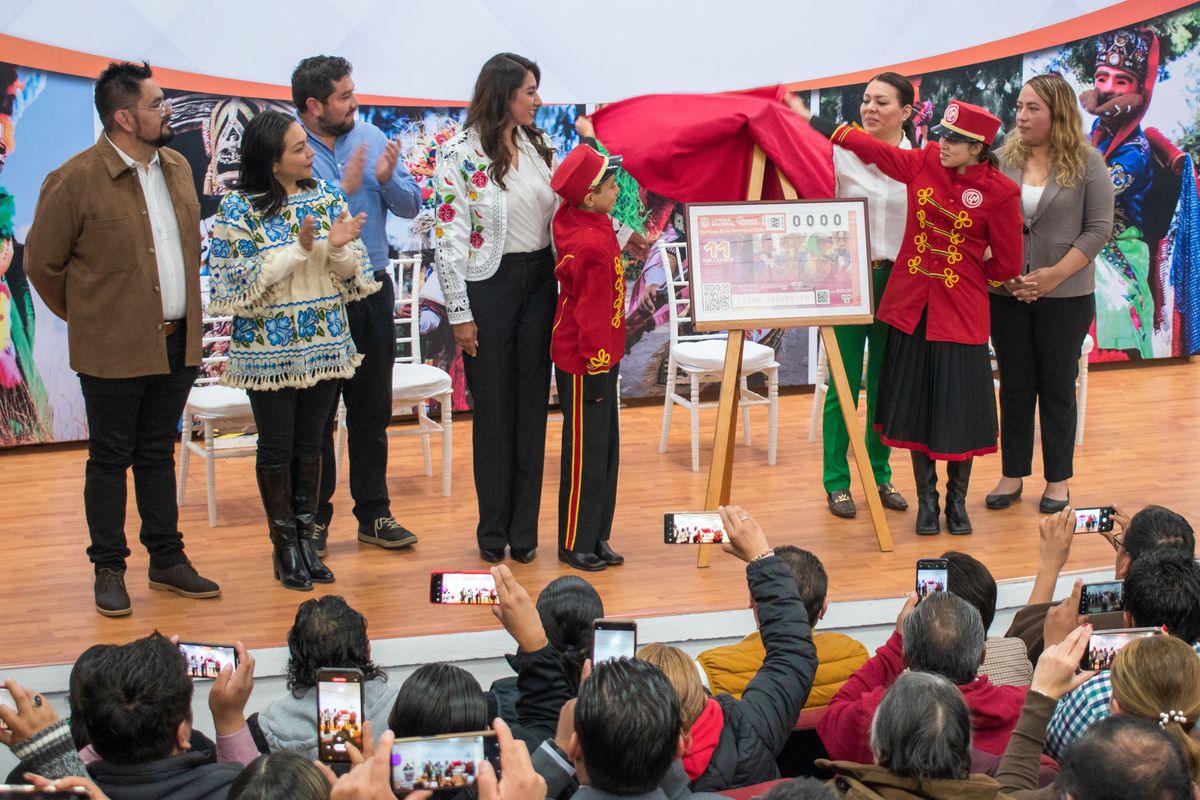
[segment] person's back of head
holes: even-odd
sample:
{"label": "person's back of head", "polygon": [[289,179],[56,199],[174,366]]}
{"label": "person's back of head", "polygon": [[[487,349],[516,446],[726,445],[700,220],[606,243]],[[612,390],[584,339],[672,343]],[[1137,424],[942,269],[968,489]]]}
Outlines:
{"label": "person's back of head", "polygon": [[228,800],[329,800],[331,787],[323,772],[311,761],[300,754],[290,751],[277,751],[259,757],[244,768],[229,789]]}
{"label": "person's back of head", "polygon": [[652,643],[641,648],[637,654],[638,658],[659,668],[671,683],[679,699],[681,722],[684,732],[689,731],[704,709],[708,699],[695,660],[679,648],[659,643]]}
{"label": "person's back of head", "polygon": [[1200,641],[1200,566],[1186,550],[1175,548],[1161,548],[1146,553],[1134,561],[1124,582],[1125,609],[1134,624],[1140,627],[1165,627],[1170,634],[1190,644]]}
{"label": "person's back of head", "polygon": [[799,777],[794,779],[785,781],[776,785],[763,795],[758,796],[758,800],[837,800],[838,796],[837,792],[828,784],[812,777]]}
{"label": "person's back of head", "polygon": [[188,675],[185,657],[169,639],[156,632],[150,636],[108,650],[100,655],[91,677],[82,687],[82,707],[84,722],[94,749],[105,761],[124,764],[138,764],[167,758],[186,745],[190,737],[191,705],[193,685]]}
{"label": "person's back of head", "polygon": [[966,780],[970,772],[971,719],[969,710],[959,689],[942,676],[926,672],[906,672],[899,677],[888,690],[877,710],[871,728],[871,749],[877,763],[895,775],[918,780],[935,779]]}
{"label": "person's back of head", "polygon": [[940,556],[948,561],[947,580],[947,589],[951,592],[965,600],[979,612],[985,633],[990,627],[995,615],[998,591],[996,581],[985,565],[970,555],[956,551],[947,551]]}
{"label": "person's back of head", "polygon": [[1060,797],[1072,800],[1125,800],[1135,797],[1139,800],[1194,800],[1194,788],[1183,754],[1175,741],[1153,722],[1128,715],[1120,715],[1101,720],[1093,724],[1066,749],[1055,784]]}
{"label": "person's back of head", "polygon": [[579,576],[567,575],[551,581],[539,594],[536,605],[548,640],[562,656],[563,660],[569,667],[568,681],[573,691],[577,689],[584,662],[591,656],[592,632],[592,622],[604,616],[603,602],[598,592],[588,581]]}
{"label": "person's back of head", "polygon": [[1189,770],[1194,780],[1200,780],[1200,741],[1191,737],[1200,716],[1200,660],[1193,648],[1179,639],[1169,636],[1154,636],[1131,641],[1118,652],[1111,673],[1113,706],[1116,713],[1131,715],[1156,722],[1177,741],[1188,759]]}
{"label": "person's back of head", "polygon": [[371,661],[366,618],[338,595],[328,595],[302,602],[298,607],[293,625],[288,633],[289,658],[287,668],[289,690],[298,696],[316,685],[318,671],[323,668],[356,668],[364,672],[364,679],[386,678],[386,674]]}
{"label": "person's back of head", "polygon": [[104,655],[117,646],[109,644],[97,644],[86,649],[76,660],[72,667],[69,678],[69,689],[67,699],[70,716],[68,722],[76,751],[81,750],[90,744],[91,740],[84,723],[83,700],[86,687],[103,675],[100,669]]}
{"label": "person's back of head", "polygon": [[789,544],[774,548],[775,555],[782,559],[792,573],[807,614],[810,626],[815,628],[823,612],[828,590],[828,580],[826,571],[820,559],[811,552]]}
{"label": "person's back of head", "polygon": [[638,659],[619,658],[602,662],[595,667],[590,678],[581,685],[574,713],[575,732],[567,751],[581,768],[581,781],[601,791],[620,796],[647,794],[659,786],[671,765],[682,751],[682,734],[678,698],[671,684],[659,668]]}
{"label": "person's back of head", "polygon": [[1146,553],[1162,548],[1181,548],[1194,557],[1195,553],[1195,536],[1192,528],[1186,519],[1177,513],[1161,506],[1151,505],[1136,513],[1130,520],[1130,524],[1123,537],[1123,545],[1131,559],[1135,561]]}
{"label": "person's back of head", "polygon": [[949,592],[931,593],[921,600],[905,622],[903,632],[903,648],[905,663],[911,670],[939,674],[959,686],[973,682],[976,678],[983,656],[985,632],[978,610],[960,597]]}
{"label": "person's back of head", "polygon": [[434,662],[418,668],[402,685],[389,716],[389,727],[398,738],[435,735],[484,730],[488,724],[488,707],[483,690],[473,675],[460,667],[444,662]]}

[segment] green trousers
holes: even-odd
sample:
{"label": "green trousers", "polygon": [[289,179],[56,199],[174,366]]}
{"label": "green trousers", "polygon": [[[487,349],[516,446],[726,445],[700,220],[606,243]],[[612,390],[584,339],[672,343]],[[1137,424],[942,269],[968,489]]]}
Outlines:
{"label": "green trousers", "polygon": [[[862,365],[864,345],[869,345],[866,375],[867,387],[866,445],[876,483],[880,485],[891,481],[890,448],[882,444],[879,433],[873,428],[879,379],[884,356],[888,324],[876,321],[868,325],[835,326],[834,331],[846,369],[850,393],[856,409],[862,380]],[[847,456],[849,439],[834,383],[830,378],[823,411],[823,483],[827,493],[850,489],[851,479]],[[891,270],[891,266],[871,271],[875,310],[878,309]]]}

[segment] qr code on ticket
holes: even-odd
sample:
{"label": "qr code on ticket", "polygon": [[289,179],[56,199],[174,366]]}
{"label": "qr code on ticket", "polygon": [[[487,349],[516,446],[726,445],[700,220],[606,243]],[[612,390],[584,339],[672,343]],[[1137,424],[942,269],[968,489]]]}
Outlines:
{"label": "qr code on ticket", "polygon": [[730,311],[732,306],[731,297],[731,283],[716,283],[714,284],[704,284],[703,289],[703,307],[706,312],[723,312]]}

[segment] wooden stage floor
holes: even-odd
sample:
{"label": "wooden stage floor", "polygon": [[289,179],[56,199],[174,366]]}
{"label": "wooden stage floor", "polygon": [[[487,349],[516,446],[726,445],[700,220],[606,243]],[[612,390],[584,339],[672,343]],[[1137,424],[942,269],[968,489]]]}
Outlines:
{"label": "wooden stage floor", "polygon": [[[207,526],[202,463],[195,463],[180,520],[189,556],[203,574],[221,582],[224,594],[217,600],[191,601],[147,588],[145,553],[136,542],[137,518],[130,491],[129,526],[132,551],[127,580],[134,606],[133,616],[113,620],[95,613],[82,502],[84,447],[59,446],[0,452],[0,480],[6,500],[0,543],[2,631],[0,635],[0,664],[8,666],[68,663],[92,643],[128,641],[156,629],[201,641],[241,639],[250,647],[283,646],[297,603],[313,595],[283,590],[272,579],[268,541],[250,457],[217,463],[219,528]],[[831,601],[898,596],[911,587],[915,559],[955,548],[984,560],[999,580],[1030,576],[1036,569],[1040,457],[1021,501],[1006,512],[987,511],[982,500],[1001,472],[998,455],[977,459],[968,503],[976,531],[969,537],[915,537],[912,513],[887,512],[896,546],[894,553],[879,553],[859,489],[860,518],[840,521],[828,513],[821,484],[821,445],[806,441],[812,394],[782,396],[777,465],[766,464],[766,411],[752,409],[753,448],[736,447],[733,499],[759,518],[773,544],[795,544],[817,552],[829,571]],[[471,420],[465,415],[454,424],[454,493],[449,499],[440,495],[440,475],[422,476],[419,442],[410,437],[391,438],[390,484],[395,516],[419,534],[421,543],[410,553],[393,553],[357,543],[344,476],[338,491],[328,560],[339,581],[315,593],[341,593],[367,616],[374,639],[490,629],[497,625],[487,608],[432,606],[428,601],[428,572],[437,569],[483,569],[474,544],[476,513],[471,470]],[[627,565],[590,577],[603,596],[609,615],[644,616],[744,608],[748,597],[740,561],[715,551],[711,569],[695,569],[695,547],[662,544],[662,512],[699,509],[703,499],[715,411],[702,412],[702,473],[690,472],[687,414],[677,409],[667,454],[657,453],[662,405],[624,408],[621,484],[612,544],[627,557]],[[1092,370],[1085,441],[1077,452],[1073,499],[1080,506],[1114,503],[1132,509],[1159,502],[1200,523],[1200,367],[1179,361],[1148,367]],[[560,427],[554,413],[549,428],[538,560],[513,569],[533,594],[568,569],[555,558]],[[1067,569],[1101,568],[1112,564],[1112,550],[1101,537],[1078,537]],[[913,482],[906,451],[893,454],[896,486],[913,502]]]}

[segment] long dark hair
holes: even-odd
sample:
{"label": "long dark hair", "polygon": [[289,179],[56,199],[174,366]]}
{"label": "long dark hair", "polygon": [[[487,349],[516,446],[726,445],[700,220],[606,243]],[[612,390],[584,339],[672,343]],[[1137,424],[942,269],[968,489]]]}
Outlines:
{"label": "long dark hair", "polygon": [[[239,176],[234,188],[246,194],[256,211],[266,218],[277,214],[286,202],[287,194],[273,173],[273,166],[282,158],[286,131],[296,122],[294,118],[279,111],[267,110],[256,115],[245,127],[240,156]],[[314,189],[317,185],[315,180],[303,179],[297,183],[301,189]]]}
{"label": "long dark hair", "polygon": [[386,680],[387,676],[370,658],[366,618],[348,604],[342,596],[330,595],[302,602],[298,608],[293,625],[288,634],[289,659],[287,665],[288,688],[296,697],[317,684],[317,671],[324,667],[356,668],[362,671],[366,680],[378,678]]}
{"label": "long dark hair", "polygon": [[[915,88],[909,79],[898,73],[890,71],[885,71],[871,78],[868,83],[877,81],[887,84],[896,91],[900,105],[915,106]],[[916,132],[911,113],[909,117],[902,122],[902,130],[905,136],[913,146],[916,146]]]}
{"label": "long dark hair", "polygon": [[[489,175],[504,190],[504,179],[511,166],[511,154],[502,139],[510,117],[510,104],[524,82],[526,74],[531,72],[540,85],[540,69],[535,62],[514,53],[499,53],[485,62],[477,78],[464,127],[477,130],[483,150],[490,160]],[[521,125],[522,129],[547,166],[551,165],[554,151],[543,142],[544,131],[535,125]]]}
{"label": "long dark hair", "polygon": [[298,753],[281,750],[259,757],[245,767],[230,787],[228,795],[229,800],[274,800],[279,797],[291,800],[327,800],[330,796],[330,786],[319,768],[311,761]]}
{"label": "long dark hair", "polygon": [[477,680],[467,671],[450,663],[434,662],[419,667],[402,685],[388,719],[389,728],[398,737],[428,736],[482,730],[488,726],[488,708],[484,693]]}
{"label": "long dark hair", "polygon": [[559,577],[546,586],[539,595],[536,606],[549,642],[559,651],[564,668],[564,673],[573,694],[577,691],[584,661],[591,657],[592,631],[591,627],[594,620],[604,616],[604,608],[602,600],[595,588],[586,580],[579,576],[569,575]]}

